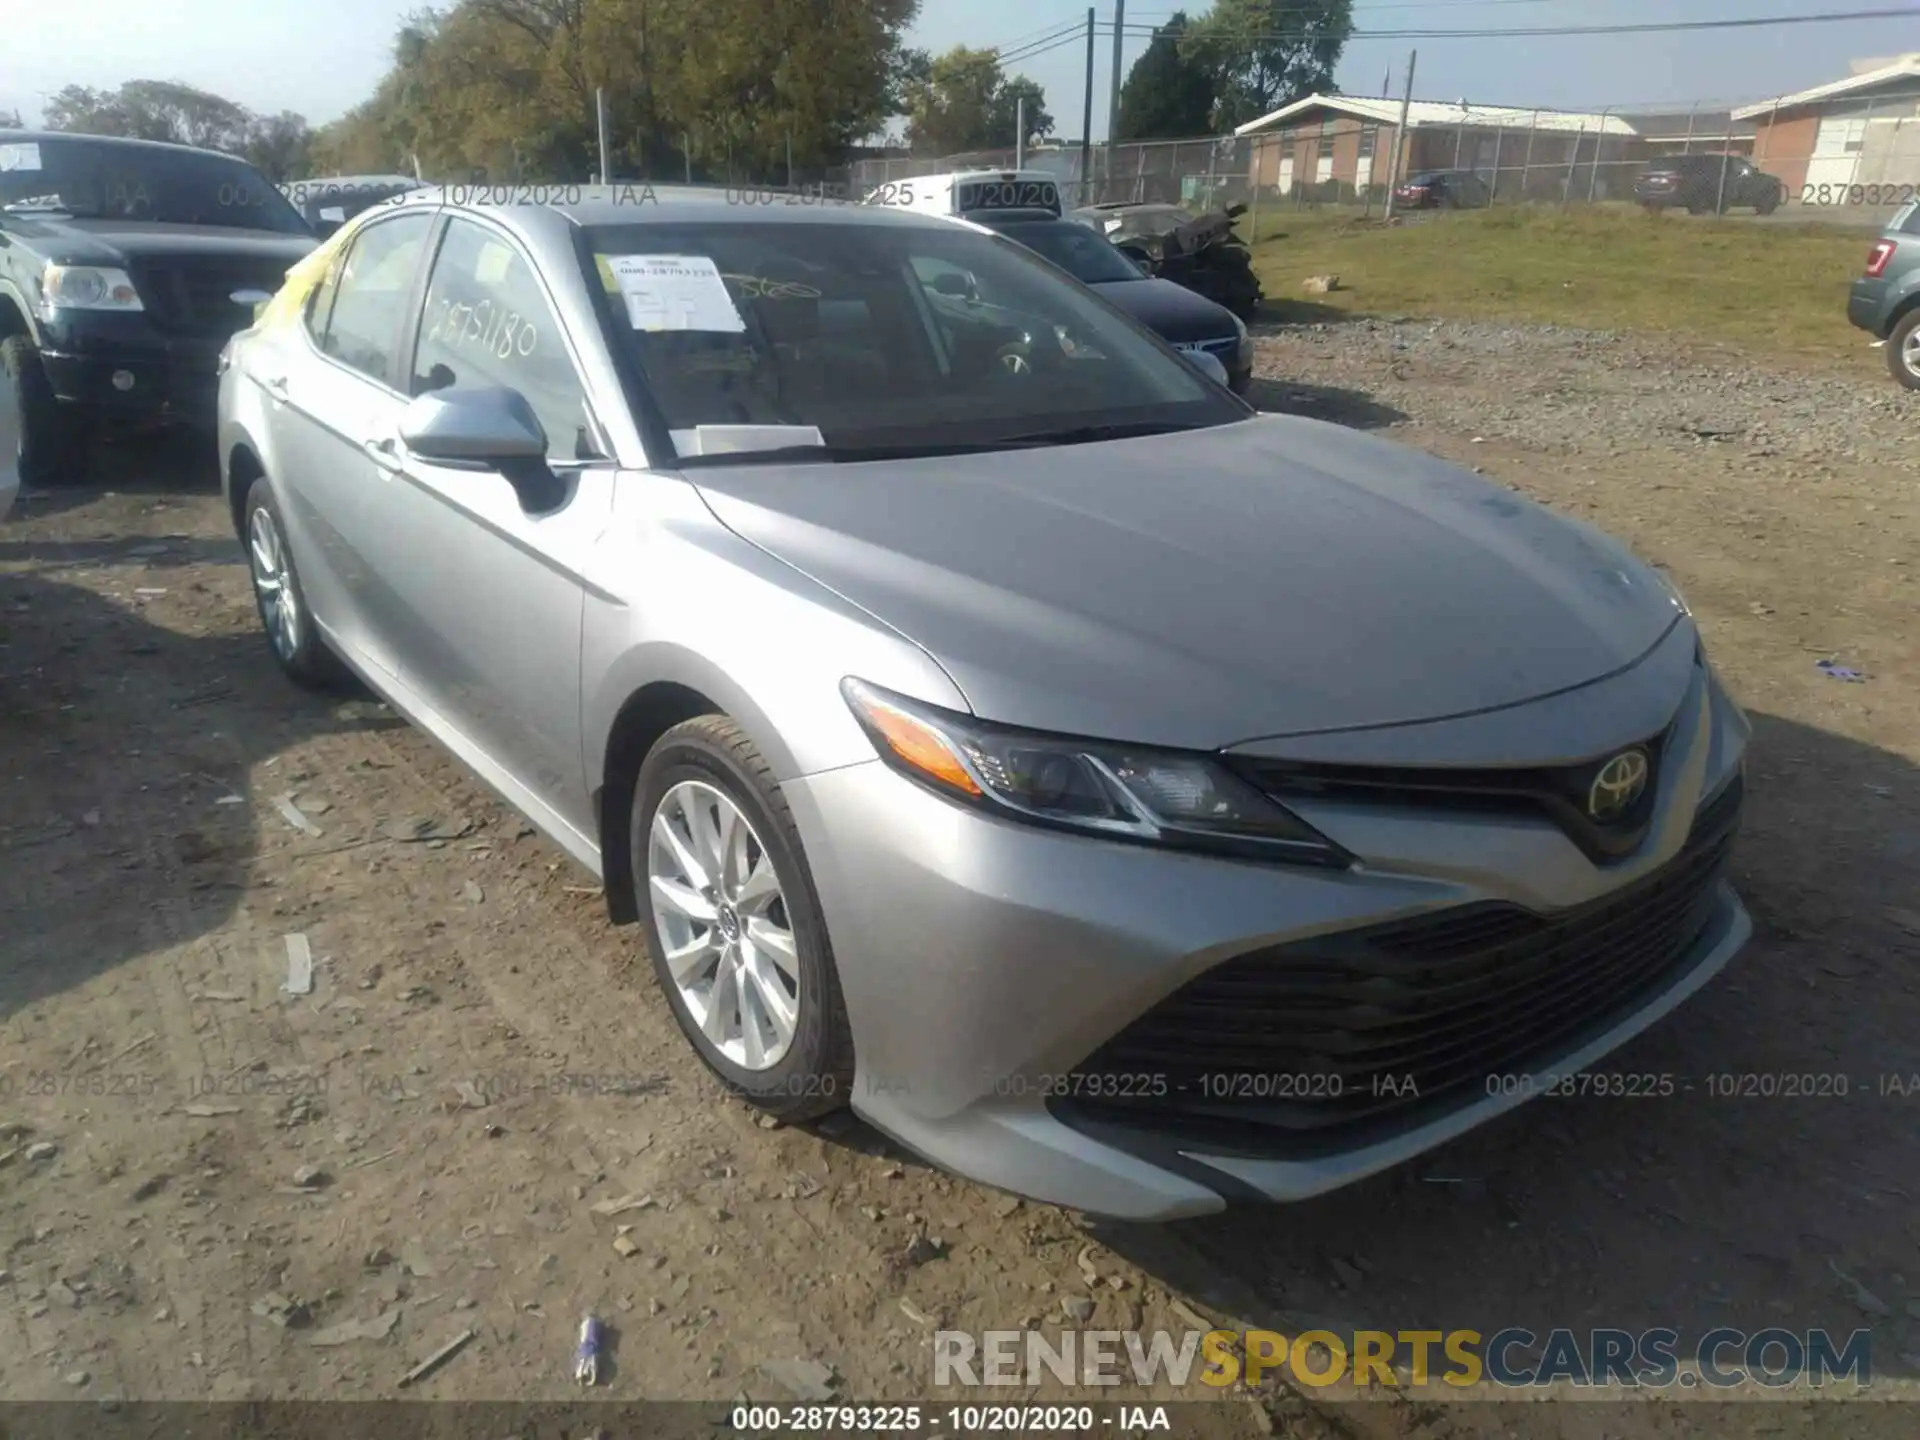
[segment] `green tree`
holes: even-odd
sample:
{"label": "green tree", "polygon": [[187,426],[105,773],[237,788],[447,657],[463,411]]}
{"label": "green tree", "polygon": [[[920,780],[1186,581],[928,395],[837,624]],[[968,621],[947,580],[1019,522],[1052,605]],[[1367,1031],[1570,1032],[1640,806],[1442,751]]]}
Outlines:
{"label": "green tree", "polygon": [[292,112],[283,112],[274,116],[256,116],[248,128],[241,153],[265,175],[277,183],[311,175],[311,153],[314,136],[304,117]]}
{"label": "green tree", "polygon": [[245,148],[256,118],[237,102],[176,82],[133,79],[114,90],[97,90],[71,85],[54,94],[44,109],[47,129],[163,141],[237,153]]}
{"label": "green tree", "polygon": [[1046,111],[1044,92],[1037,83],[1025,77],[1006,77],[995,51],[956,47],[932,59],[905,87],[908,144],[918,153],[944,155],[989,148],[1008,148],[1015,144],[1017,99],[1025,97],[1028,134],[1050,134],[1055,122]]}
{"label": "green tree", "polygon": [[1333,90],[1333,72],[1352,31],[1352,0],[1217,0],[1212,10],[1189,26],[1182,53],[1205,68],[1214,79],[1216,98],[1214,127],[1226,131],[1313,92]]}
{"label": "green tree", "polygon": [[1177,139],[1206,134],[1210,129],[1216,97],[1214,72],[1194,56],[1183,52],[1182,42],[1190,26],[1185,12],[1178,12],[1164,25],[1156,28],[1148,47],[1131,68],[1122,86],[1117,126],[1119,140]]}

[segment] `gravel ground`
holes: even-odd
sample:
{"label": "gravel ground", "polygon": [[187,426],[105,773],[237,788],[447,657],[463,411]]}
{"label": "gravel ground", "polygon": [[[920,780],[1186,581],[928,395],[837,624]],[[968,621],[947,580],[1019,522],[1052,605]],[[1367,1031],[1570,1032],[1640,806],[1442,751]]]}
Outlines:
{"label": "gravel ground", "polygon": [[1596,457],[1620,456],[1659,443],[1715,445],[1747,459],[1835,468],[1854,463],[1915,467],[1920,395],[1895,386],[1863,334],[1857,365],[1845,371],[1765,369],[1736,353],[1707,346],[1685,347],[1653,337],[1548,326],[1358,320],[1283,329],[1265,341],[1262,356],[1276,372],[1318,385],[1352,386],[1371,393],[1374,403],[1392,405],[1401,391],[1416,399],[1417,418],[1425,424],[1548,451]]}
{"label": "gravel ground", "polygon": [[[1756,917],[1756,940],[1725,976],[1608,1067],[1677,1077],[1664,1099],[1540,1101],[1406,1169],[1313,1204],[1154,1229],[1099,1225],[928,1172],[852,1121],[770,1132],[699,1079],[629,932],[607,928],[591,885],[416,732],[364,706],[319,704],[282,684],[263,651],[238,551],[206,470],[122,453],[92,487],[30,498],[0,536],[0,1123],[0,1147],[49,1146],[0,1162],[0,1394],[15,1398],[393,1398],[409,1365],[469,1328],[470,1346],[409,1396],[549,1400],[576,1393],[567,1360],[582,1311],[607,1317],[619,1336],[607,1397],[791,1398],[795,1360],[852,1399],[929,1397],[931,1328],[1000,1329],[1082,1315],[1092,1327],[1189,1327],[1193,1313],[1270,1326],[1676,1328],[1688,1343],[1713,1326],[1873,1329],[1875,1387],[1907,1395],[1920,1375],[1920,1178],[1914,1089],[1895,1096],[1881,1080],[1920,1071],[1920,697],[1912,443],[1920,399],[1897,390],[1868,352],[1844,372],[1769,371],[1698,346],[1522,326],[1356,323],[1263,330],[1258,400],[1389,433],[1613,530],[1677,577],[1755,731],[1752,802],[1733,874]],[[1853,1406],[1843,1420],[1780,1405],[1537,1405],[1525,1417],[1430,1390],[1374,1405],[1284,1386],[1231,1407],[1240,1434],[1395,1439],[1896,1434],[1902,1407]],[[1846,1075],[1848,1099],[1710,1099],[1706,1075]],[[280,994],[288,932],[307,935],[318,970],[312,997]],[[1837,684],[1814,666],[1835,657],[1867,677]],[[283,795],[323,833],[294,828]]]}

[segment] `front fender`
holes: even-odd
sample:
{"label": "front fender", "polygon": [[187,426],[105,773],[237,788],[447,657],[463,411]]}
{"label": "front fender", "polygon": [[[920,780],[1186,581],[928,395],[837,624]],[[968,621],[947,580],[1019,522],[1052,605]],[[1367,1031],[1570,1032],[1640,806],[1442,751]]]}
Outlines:
{"label": "front fender", "polygon": [[8,300],[21,316],[27,332],[37,349],[44,345],[44,330],[39,316],[27,297],[11,279],[0,275],[0,297]]}
{"label": "front fender", "polygon": [[960,690],[932,658],[889,626],[723,526],[689,482],[670,475],[631,472],[622,479],[613,521],[588,580],[583,645],[582,743],[590,790],[603,785],[610,738],[623,707],[647,686],[666,682],[699,692],[742,726],[781,781],[874,758],[873,747],[839,693],[840,680],[850,674],[951,709],[968,709]]}

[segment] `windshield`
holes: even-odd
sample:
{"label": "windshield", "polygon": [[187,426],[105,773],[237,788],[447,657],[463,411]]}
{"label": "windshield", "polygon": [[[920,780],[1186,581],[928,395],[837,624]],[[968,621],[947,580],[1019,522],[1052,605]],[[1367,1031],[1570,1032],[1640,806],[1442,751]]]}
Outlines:
{"label": "windshield", "polygon": [[718,449],[768,451],[807,446],[833,456],[988,449],[1221,424],[1246,417],[1246,409],[1138,327],[1012,243],[960,226],[742,222],[701,225],[651,224],[588,229],[584,236],[610,328],[645,395],[661,412],[682,458],[705,457]]}
{"label": "windshield", "polygon": [[6,154],[0,168],[0,208],[12,211],[54,211],[77,218],[253,229],[303,235],[312,233],[306,223],[271,182],[245,161],[217,154],[60,137],[0,144]]}
{"label": "windshield", "polygon": [[1063,221],[1027,221],[995,224],[991,228],[1036,252],[1083,283],[1096,284],[1118,281],[1137,281],[1143,278],[1141,271],[1099,234],[1085,225]]}

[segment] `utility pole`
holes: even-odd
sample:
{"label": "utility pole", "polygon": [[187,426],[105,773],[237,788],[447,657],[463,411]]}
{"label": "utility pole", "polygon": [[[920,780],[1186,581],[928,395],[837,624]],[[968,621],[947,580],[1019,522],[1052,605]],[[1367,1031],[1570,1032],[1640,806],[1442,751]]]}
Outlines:
{"label": "utility pole", "polygon": [[1113,172],[1112,158],[1115,153],[1114,147],[1117,141],[1118,117],[1122,79],[1121,75],[1125,0],[1115,0],[1114,27],[1108,120],[1108,174]]}
{"label": "utility pole", "polygon": [[1086,21],[1086,64],[1083,109],[1083,137],[1081,151],[1081,204],[1094,204],[1091,169],[1091,129],[1095,57],[1095,9],[1089,6]]}
{"label": "utility pole", "polygon": [[1382,99],[1390,97],[1391,73],[1390,65],[1383,73],[1383,78]]}
{"label": "utility pole", "polygon": [[1394,215],[1396,190],[1399,183],[1402,158],[1408,144],[1408,124],[1417,55],[1417,50],[1410,52],[1406,83],[1389,171],[1384,219],[1390,222]]}
{"label": "utility pole", "polygon": [[596,89],[595,95],[599,158],[599,182],[603,187],[611,184],[609,141],[609,125],[605,91],[602,87]]}
{"label": "utility pole", "polygon": [[1015,156],[1015,170],[1024,169],[1027,128],[1026,130],[1024,94],[1016,97],[1016,133],[1014,150]]}

